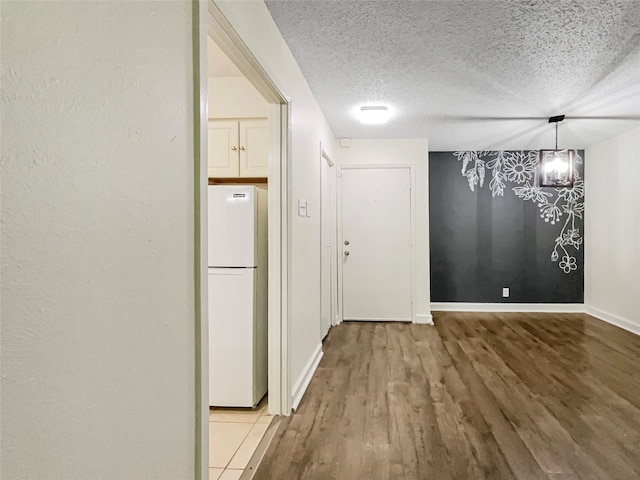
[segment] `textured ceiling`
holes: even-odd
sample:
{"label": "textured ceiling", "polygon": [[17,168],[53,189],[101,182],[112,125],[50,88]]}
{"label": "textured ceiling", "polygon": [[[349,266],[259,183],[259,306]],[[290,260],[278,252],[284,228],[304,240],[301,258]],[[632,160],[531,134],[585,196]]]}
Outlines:
{"label": "textured ceiling", "polygon": [[[268,7],[337,137],[366,138],[428,137],[431,150],[553,148],[555,130],[545,121],[550,115],[567,114],[567,119],[559,126],[560,147],[581,148],[640,125],[640,1],[582,0],[421,1],[265,0]],[[388,104],[393,115],[388,124],[380,126],[360,125],[354,114],[364,104]]]}

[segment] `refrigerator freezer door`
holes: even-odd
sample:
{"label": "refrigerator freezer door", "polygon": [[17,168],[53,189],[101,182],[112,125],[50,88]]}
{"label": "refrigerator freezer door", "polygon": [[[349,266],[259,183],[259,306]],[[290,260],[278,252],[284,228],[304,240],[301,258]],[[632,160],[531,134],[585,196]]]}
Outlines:
{"label": "refrigerator freezer door", "polygon": [[254,407],[254,341],[255,269],[238,269],[210,268],[208,272],[209,332],[209,388],[210,405],[224,407]]}
{"label": "refrigerator freezer door", "polygon": [[208,186],[208,267],[251,267],[256,266],[256,189],[252,186]]}

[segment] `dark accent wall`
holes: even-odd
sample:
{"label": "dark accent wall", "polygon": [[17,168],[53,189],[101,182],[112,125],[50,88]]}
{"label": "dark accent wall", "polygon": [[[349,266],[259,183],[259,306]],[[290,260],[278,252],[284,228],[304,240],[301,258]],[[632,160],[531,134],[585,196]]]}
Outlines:
{"label": "dark accent wall", "polygon": [[[431,302],[514,303],[582,303],[584,294],[583,255],[583,151],[576,151],[578,179],[573,189],[535,188],[535,176],[529,178],[536,152],[430,152],[429,157]],[[502,287],[510,287],[510,298],[502,298]]]}

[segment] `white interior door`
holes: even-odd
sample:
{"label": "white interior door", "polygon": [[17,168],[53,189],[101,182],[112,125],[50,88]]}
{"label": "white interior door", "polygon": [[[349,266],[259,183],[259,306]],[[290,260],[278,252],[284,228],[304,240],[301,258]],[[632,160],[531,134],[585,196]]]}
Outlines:
{"label": "white interior door", "polygon": [[373,168],[342,169],[341,194],[341,235],[343,320],[353,320],[412,321],[411,244],[411,172],[409,168]]}
{"label": "white interior door", "polygon": [[332,291],[331,286],[332,270],[331,266],[332,238],[332,223],[333,213],[331,207],[333,194],[331,180],[333,167],[325,157],[321,156],[321,262],[321,306],[320,310],[321,316],[320,322],[321,338],[326,336],[330,328],[332,315]]}

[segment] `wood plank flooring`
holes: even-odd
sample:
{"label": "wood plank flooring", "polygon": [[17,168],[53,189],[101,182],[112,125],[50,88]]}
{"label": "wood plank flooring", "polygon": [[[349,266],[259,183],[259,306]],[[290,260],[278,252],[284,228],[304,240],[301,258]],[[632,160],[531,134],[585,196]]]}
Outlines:
{"label": "wood plank flooring", "polygon": [[332,329],[324,343],[325,354],[296,413],[282,421],[276,435],[256,473],[255,480],[335,479],[340,480],[432,479],[437,480],[495,479],[558,480],[638,480],[640,476],[640,338],[584,314],[492,314],[435,312],[436,327],[394,323],[344,323]]}

